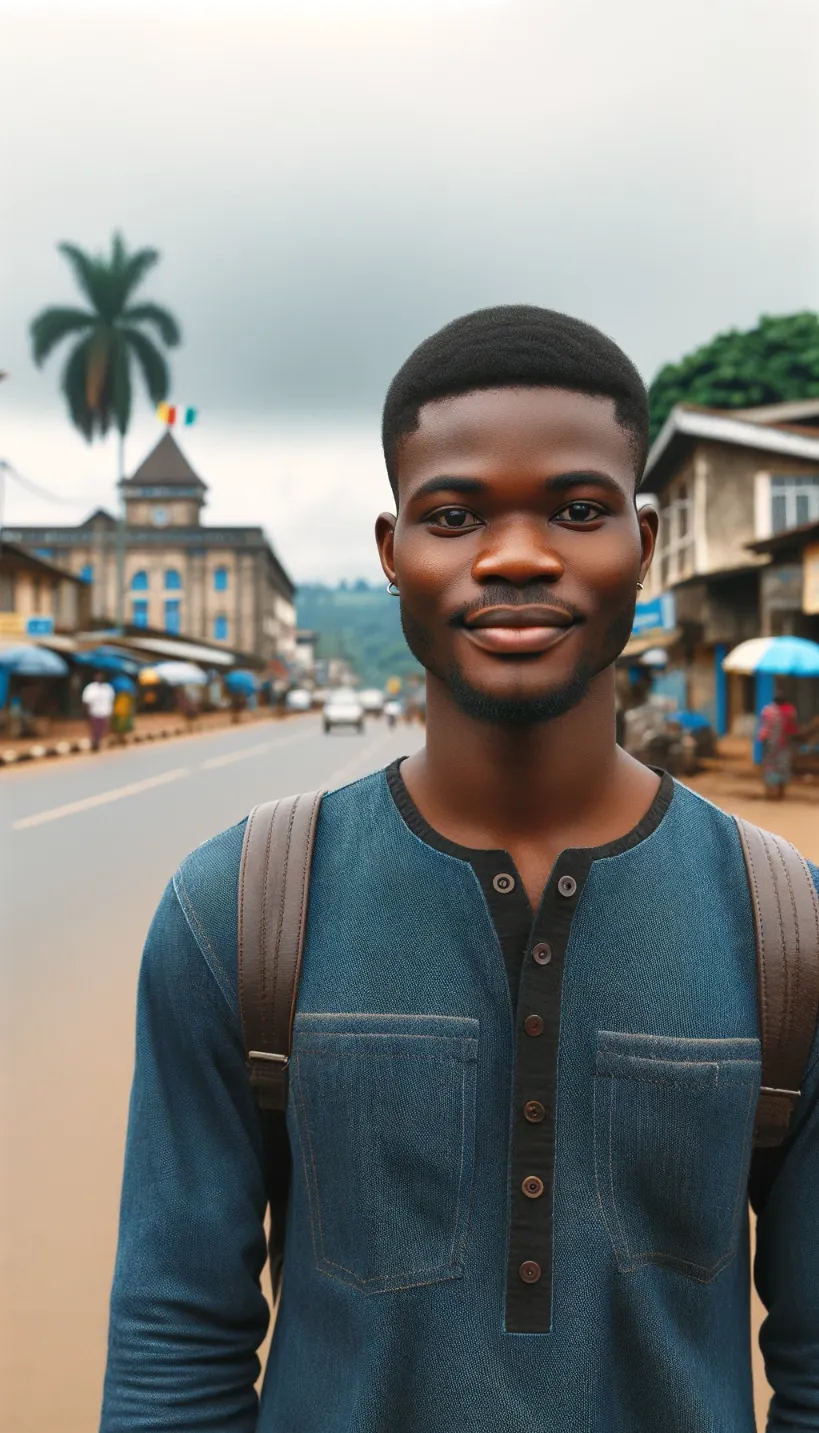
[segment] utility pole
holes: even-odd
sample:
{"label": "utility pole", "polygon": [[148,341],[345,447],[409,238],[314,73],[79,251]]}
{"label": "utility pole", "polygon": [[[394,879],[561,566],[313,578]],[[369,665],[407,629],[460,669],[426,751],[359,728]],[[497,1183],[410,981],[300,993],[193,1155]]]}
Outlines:
{"label": "utility pole", "polygon": [[118,435],[118,469],[119,473],[117,485],[118,496],[116,546],[116,625],[119,636],[125,634],[125,565],[126,537],[125,516],[126,512],[124,486],[124,434],[120,431]]}

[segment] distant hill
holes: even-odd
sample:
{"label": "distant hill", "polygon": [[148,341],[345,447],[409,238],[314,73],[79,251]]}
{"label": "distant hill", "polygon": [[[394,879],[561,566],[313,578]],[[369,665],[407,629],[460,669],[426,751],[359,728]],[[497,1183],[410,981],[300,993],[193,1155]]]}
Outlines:
{"label": "distant hill", "polygon": [[319,632],[316,654],[320,659],[339,655],[350,661],[365,685],[383,687],[390,676],[406,677],[423,672],[406,645],[401,628],[398,601],[387,594],[384,584],[372,586],[364,580],[329,588],[320,584],[299,586],[296,601],[298,628]]}

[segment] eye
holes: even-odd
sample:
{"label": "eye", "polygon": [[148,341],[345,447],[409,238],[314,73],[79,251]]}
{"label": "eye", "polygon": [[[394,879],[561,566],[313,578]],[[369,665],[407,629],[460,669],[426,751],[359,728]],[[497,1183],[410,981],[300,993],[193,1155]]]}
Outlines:
{"label": "eye", "polygon": [[479,524],[479,520],[469,510],[462,507],[447,507],[436,511],[426,520],[433,526],[452,533],[472,530]]}
{"label": "eye", "polygon": [[577,500],[567,505],[554,515],[557,520],[568,522],[577,525],[587,525],[591,522],[605,515],[605,510],[598,505],[589,501]]}

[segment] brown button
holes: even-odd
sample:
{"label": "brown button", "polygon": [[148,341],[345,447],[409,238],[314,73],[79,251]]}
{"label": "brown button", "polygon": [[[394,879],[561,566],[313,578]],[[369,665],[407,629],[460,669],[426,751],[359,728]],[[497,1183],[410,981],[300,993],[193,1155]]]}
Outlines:
{"label": "brown button", "polygon": [[493,888],[499,893],[504,894],[511,892],[515,887],[515,880],[513,876],[507,873],[500,873],[493,877]]}
{"label": "brown button", "polygon": [[538,1036],[542,1033],[544,1026],[543,1018],[536,1014],[532,1014],[527,1016],[524,1022],[525,1033],[530,1036]]}
{"label": "brown button", "polygon": [[522,1190],[526,1197],[532,1199],[538,1198],[544,1193],[544,1185],[542,1180],[536,1176],[527,1176],[522,1183]]}
{"label": "brown button", "polygon": [[535,1261],[531,1260],[527,1260],[520,1265],[519,1274],[523,1282],[530,1284],[534,1284],[540,1280],[542,1273],[541,1266]]}
{"label": "brown button", "polygon": [[532,954],[534,961],[540,965],[546,965],[551,961],[552,957],[551,947],[546,943],[540,943],[533,948]]}
{"label": "brown button", "polygon": [[577,883],[573,877],[566,875],[560,878],[558,882],[558,890],[561,895],[568,898],[574,895],[577,889]]}
{"label": "brown button", "polygon": [[525,1103],[523,1109],[524,1116],[528,1122],[535,1123],[541,1122],[545,1116],[545,1108],[542,1103],[536,1100],[532,1100]]}

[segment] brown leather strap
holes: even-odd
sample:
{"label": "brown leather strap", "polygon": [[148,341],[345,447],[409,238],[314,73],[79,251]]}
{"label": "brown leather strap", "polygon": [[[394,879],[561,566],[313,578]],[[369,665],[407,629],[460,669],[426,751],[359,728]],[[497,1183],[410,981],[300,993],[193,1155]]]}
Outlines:
{"label": "brown leather strap", "polygon": [[256,806],[250,813],[245,831],[239,877],[238,982],[240,1008],[247,1064],[257,1100],[262,1109],[283,1109],[286,1102],[287,1072],[306,923],[311,859],[322,791],[313,791]]}
{"label": "brown leather strap", "polygon": [[735,817],[743,849],[753,906],[757,948],[758,997],[762,1053],[762,1086],[757,1109],[754,1142],[757,1147],[774,1147],[784,1140],[801,1087],[819,1017],[819,902],[808,865],[788,841]]}

